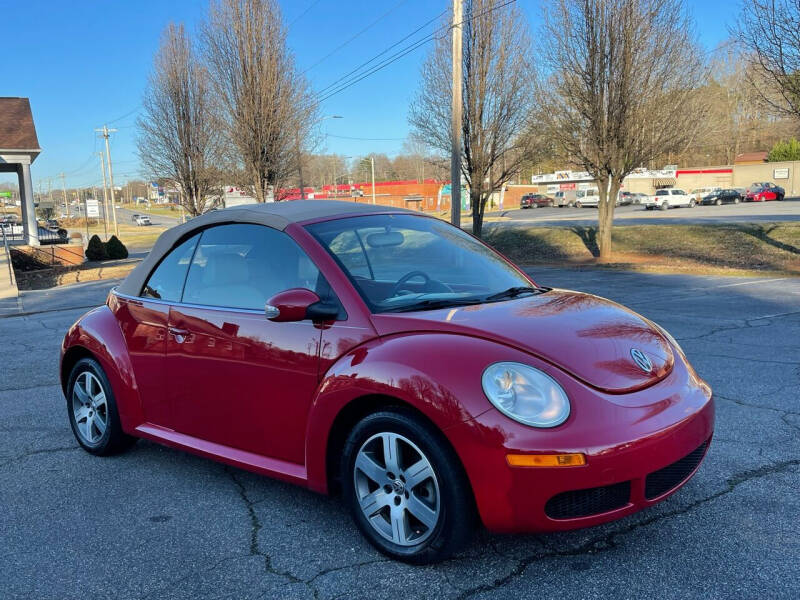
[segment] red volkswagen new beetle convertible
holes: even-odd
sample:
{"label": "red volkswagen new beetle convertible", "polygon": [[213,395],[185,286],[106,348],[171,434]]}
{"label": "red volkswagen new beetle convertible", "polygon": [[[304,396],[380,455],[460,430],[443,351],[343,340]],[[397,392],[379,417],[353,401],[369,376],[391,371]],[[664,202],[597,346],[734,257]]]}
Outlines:
{"label": "red volkswagen new beetle convertible", "polygon": [[210,213],[162,233],[151,253],[106,300],[71,327],[63,343],[61,375],[71,426],[80,445],[98,456],[122,451],[141,437],[326,493],[339,490],[362,532],[382,553],[419,564],[444,558],[466,543],[478,517],[490,531],[543,532],[589,526],[621,518],[664,499],[692,477],[707,451],[713,431],[714,411],[710,387],[694,372],[676,341],[656,324],[613,302],[588,294],[541,287],[486,245],[441,220],[408,211],[344,202],[300,201],[233,208]]}

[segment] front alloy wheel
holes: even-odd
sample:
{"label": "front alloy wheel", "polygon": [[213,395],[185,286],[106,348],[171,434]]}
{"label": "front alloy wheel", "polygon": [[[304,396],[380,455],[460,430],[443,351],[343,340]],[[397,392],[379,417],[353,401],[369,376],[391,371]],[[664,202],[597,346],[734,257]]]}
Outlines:
{"label": "front alloy wheel", "polygon": [[362,513],[376,531],[387,540],[402,546],[412,546],[422,542],[432,534],[440,516],[440,504],[438,480],[428,459],[415,444],[403,436],[395,433],[383,432],[372,436],[362,446],[357,455],[354,472],[354,484]]}
{"label": "front alloy wheel", "polygon": [[121,426],[115,397],[107,376],[100,364],[92,358],[83,358],[76,363],[72,369],[67,383],[66,394],[68,413],[71,427],[78,442],[86,451],[96,455],[111,455],[125,450],[134,444],[137,439],[124,433]]}
{"label": "front alloy wheel", "polygon": [[72,397],[72,404],[73,416],[79,436],[84,443],[91,446],[96,445],[104,435],[108,425],[108,407],[105,392],[97,377],[87,369],[79,374],[73,386]]}
{"label": "front alloy wheel", "polygon": [[354,426],[344,445],[340,469],[343,496],[359,529],[378,550],[395,559],[416,564],[425,564],[445,559],[464,545],[472,534],[475,517],[475,510],[470,487],[458,457],[438,430],[414,413],[398,408],[370,414]]}

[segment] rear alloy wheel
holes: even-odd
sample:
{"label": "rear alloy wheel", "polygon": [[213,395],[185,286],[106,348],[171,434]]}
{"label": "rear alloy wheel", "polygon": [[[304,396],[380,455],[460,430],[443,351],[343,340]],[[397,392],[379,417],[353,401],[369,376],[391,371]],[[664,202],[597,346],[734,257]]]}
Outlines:
{"label": "rear alloy wheel", "polygon": [[109,382],[104,371],[96,360],[89,358],[84,358],[77,362],[71,372],[67,388],[67,405],[70,424],[77,441],[88,452],[98,455],[109,455],[124,451],[136,442],[137,438],[129,436],[122,431],[115,399]]}
{"label": "rear alloy wheel", "polygon": [[395,559],[417,564],[425,564],[445,559],[464,545],[471,535],[475,518],[471,492],[457,457],[433,429],[414,415],[403,412],[381,412],[367,416],[354,427],[345,444],[341,467],[344,498],[359,529],[378,550]]}
{"label": "rear alloy wheel", "polygon": [[715,205],[718,206],[719,206],[723,203],[722,202],[718,197],[715,201]]}

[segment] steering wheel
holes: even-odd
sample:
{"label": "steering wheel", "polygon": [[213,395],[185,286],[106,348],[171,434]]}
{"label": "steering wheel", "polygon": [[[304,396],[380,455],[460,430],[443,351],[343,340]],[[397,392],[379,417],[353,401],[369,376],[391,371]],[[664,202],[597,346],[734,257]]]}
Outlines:
{"label": "steering wheel", "polygon": [[399,293],[407,282],[416,277],[422,277],[424,280],[423,285],[426,289],[431,281],[431,279],[424,271],[416,270],[406,274],[399,279],[394,286],[390,297],[398,295]]}

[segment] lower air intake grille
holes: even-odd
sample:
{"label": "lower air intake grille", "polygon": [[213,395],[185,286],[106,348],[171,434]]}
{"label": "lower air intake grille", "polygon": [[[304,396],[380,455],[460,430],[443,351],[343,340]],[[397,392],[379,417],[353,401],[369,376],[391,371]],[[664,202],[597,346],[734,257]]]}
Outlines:
{"label": "lower air intake grille", "polygon": [[645,484],[645,497],[649,500],[657,497],[673,489],[687,479],[701,461],[708,446],[708,440],[692,452],[681,459],[659,470],[648,475]]}
{"label": "lower air intake grille", "polygon": [[545,512],[551,519],[566,519],[590,516],[607,512],[623,507],[629,502],[631,486],[629,481],[607,486],[564,492],[553,497],[545,504]]}

